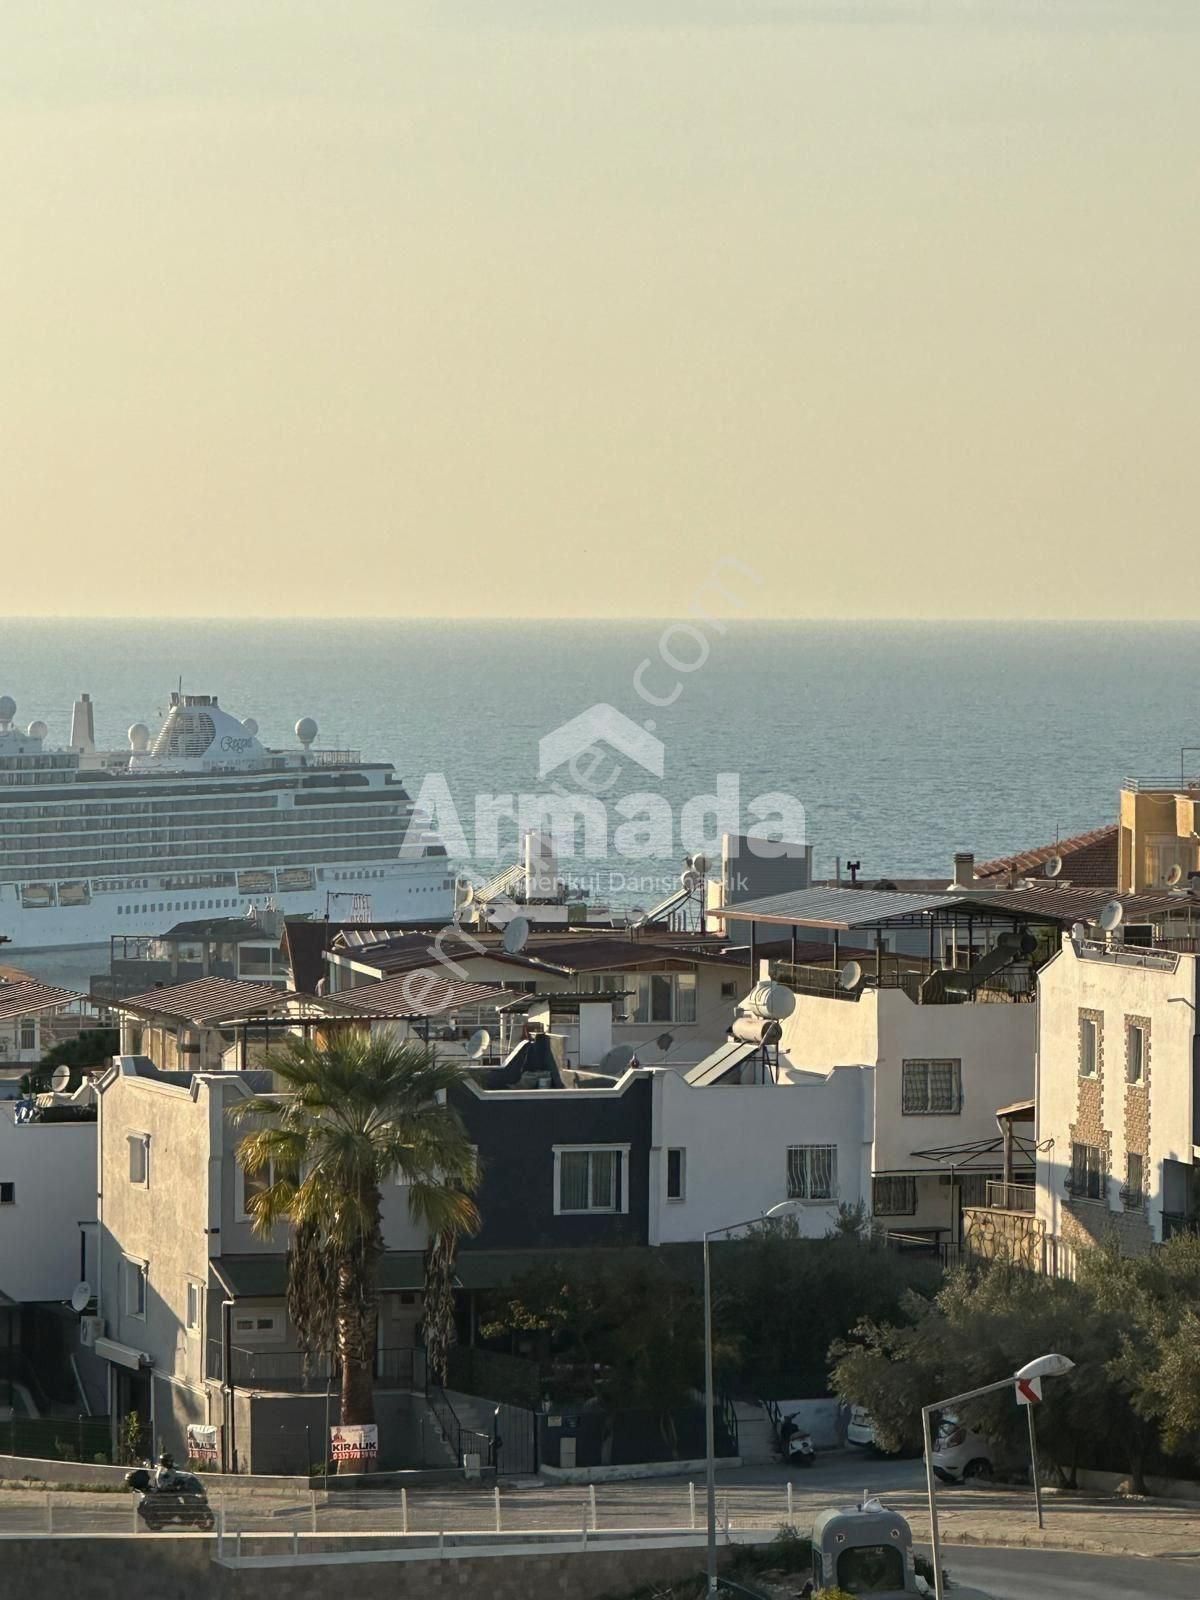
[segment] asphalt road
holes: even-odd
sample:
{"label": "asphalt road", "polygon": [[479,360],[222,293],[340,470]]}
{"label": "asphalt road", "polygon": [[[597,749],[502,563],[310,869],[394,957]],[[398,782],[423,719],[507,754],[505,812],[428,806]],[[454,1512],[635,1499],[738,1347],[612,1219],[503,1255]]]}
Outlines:
{"label": "asphalt road", "polygon": [[945,1551],[943,1563],[953,1582],[978,1588],[994,1600],[1116,1600],[1195,1600],[1200,1593],[1200,1560],[1141,1560],[1033,1550],[952,1548]]}

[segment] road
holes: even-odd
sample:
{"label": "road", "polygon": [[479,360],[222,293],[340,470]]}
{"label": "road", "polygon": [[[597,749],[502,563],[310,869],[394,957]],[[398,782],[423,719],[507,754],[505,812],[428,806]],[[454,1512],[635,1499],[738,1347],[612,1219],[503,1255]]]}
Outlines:
{"label": "road", "polygon": [[967,1549],[955,1548],[945,1552],[944,1564],[952,1581],[976,1587],[996,1600],[1111,1600],[1176,1600],[1195,1600],[1200,1590],[1200,1563],[1195,1560],[1140,1560],[1047,1551]]}

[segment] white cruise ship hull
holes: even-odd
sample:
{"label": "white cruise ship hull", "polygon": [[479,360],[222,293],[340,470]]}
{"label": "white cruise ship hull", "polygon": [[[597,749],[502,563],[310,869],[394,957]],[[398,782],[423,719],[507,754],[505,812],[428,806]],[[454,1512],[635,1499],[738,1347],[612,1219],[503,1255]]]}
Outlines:
{"label": "white cruise ship hull", "polygon": [[328,918],[333,921],[450,921],[454,905],[453,874],[449,861],[443,856],[412,860],[324,867],[311,874],[312,888],[290,889],[288,873],[264,869],[238,873],[233,884],[194,891],[162,886],[151,876],[146,889],[109,889],[104,885],[75,882],[66,887],[77,904],[58,904],[60,886],[37,886],[0,883],[0,933],[10,942],[0,946],[0,960],[24,951],[106,946],[113,935],[159,935],[176,922],[220,915],[234,916],[275,905],[284,917]]}

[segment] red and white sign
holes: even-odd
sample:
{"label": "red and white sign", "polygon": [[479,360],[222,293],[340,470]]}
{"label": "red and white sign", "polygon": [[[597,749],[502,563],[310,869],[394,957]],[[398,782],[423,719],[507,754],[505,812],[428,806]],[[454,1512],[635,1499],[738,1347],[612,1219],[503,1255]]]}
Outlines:
{"label": "red and white sign", "polygon": [[188,1424],[186,1430],[186,1446],[188,1462],[195,1462],[201,1469],[216,1468],[219,1460],[219,1432],[215,1425]]}
{"label": "red and white sign", "polygon": [[1028,1406],[1035,1405],[1042,1400],[1042,1381],[1040,1376],[1026,1379],[1019,1378],[1015,1379],[1015,1391],[1016,1401],[1018,1405]]}
{"label": "red and white sign", "polygon": [[335,1464],[344,1462],[361,1466],[378,1460],[378,1429],[376,1424],[341,1425],[331,1428],[331,1459]]}

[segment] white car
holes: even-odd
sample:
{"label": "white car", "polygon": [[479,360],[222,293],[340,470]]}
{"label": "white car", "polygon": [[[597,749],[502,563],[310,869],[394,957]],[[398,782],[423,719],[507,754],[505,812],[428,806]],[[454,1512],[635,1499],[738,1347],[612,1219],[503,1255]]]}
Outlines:
{"label": "white car", "polygon": [[862,1448],[876,1448],[873,1420],[868,1411],[861,1406],[853,1406],[851,1410],[846,1430],[846,1443]]}
{"label": "white car", "polygon": [[961,1483],[969,1481],[990,1482],[999,1463],[995,1445],[984,1436],[968,1428],[954,1415],[944,1415],[935,1438],[932,1464],[935,1475],[942,1481],[948,1483]]}

